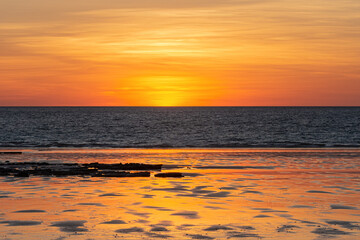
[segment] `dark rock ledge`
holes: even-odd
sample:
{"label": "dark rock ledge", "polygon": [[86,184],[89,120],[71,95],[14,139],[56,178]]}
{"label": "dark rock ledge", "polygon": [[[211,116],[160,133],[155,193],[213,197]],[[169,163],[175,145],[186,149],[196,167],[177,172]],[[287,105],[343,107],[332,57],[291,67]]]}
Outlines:
{"label": "dark rock ledge", "polygon": [[121,164],[123,163],[111,164],[89,163],[85,164],[71,163],[59,163],[37,162],[0,162],[0,176],[28,177],[31,176],[50,176],[59,177],[74,176],[107,177],[150,177],[150,170],[160,171],[162,167],[162,164],[158,164],[154,165],[150,164],[130,163]]}

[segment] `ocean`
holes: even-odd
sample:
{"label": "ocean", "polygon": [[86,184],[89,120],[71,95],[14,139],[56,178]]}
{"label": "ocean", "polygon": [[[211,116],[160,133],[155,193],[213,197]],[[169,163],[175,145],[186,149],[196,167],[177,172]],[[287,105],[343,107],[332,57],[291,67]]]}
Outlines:
{"label": "ocean", "polygon": [[360,147],[360,107],[355,107],[0,107],[0,148],[330,148],[347,148]]}

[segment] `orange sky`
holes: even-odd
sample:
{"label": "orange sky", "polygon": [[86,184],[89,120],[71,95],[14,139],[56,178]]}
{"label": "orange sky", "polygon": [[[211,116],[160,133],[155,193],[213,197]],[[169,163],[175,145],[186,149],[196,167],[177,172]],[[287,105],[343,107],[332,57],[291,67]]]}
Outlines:
{"label": "orange sky", "polygon": [[360,1],[356,0],[198,0],[139,0],[135,1],[113,0],[78,0],[74,1],[24,0],[0,0],[0,106],[164,106],[273,106],[340,105],[360,106]]}

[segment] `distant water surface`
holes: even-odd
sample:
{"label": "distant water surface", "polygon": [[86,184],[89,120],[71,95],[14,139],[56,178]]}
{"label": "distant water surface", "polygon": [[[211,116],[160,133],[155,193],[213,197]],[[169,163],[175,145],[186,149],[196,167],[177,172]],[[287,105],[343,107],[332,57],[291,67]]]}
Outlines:
{"label": "distant water surface", "polygon": [[280,148],[295,147],[299,148],[314,147],[360,147],[360,107],[179,107],[173,108],[157,107],[0,107],[0,147],[5,148],[166,148],[259,148],[267,147]]}

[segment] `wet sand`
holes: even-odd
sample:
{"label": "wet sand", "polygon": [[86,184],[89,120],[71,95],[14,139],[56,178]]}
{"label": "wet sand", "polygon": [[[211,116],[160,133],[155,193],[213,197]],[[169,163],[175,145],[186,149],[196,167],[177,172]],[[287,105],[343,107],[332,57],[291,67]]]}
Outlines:
{"label": "wet sand", "polygon": [[154,176],[159,171],[152,171],[150,177],[138,178],[122,178],[79,176],[56,177],[46,176],[35,176],[25,177],[4,176],[0,177],[0,239],[208,239],[360,239],[360,149],[317,149],[293,150],[279,149],[275,150],[257,149],[197,149],[139,150],[129,149],[127,150],[60,150],[54,151],[22,150],[25,154],[8,156],[1,154],[0,160],[13,162],[26,161],[46,161],[54,163],[80,163],[99,162],[103,163],[134,162],[150,164],[164,164],[162,172],[181,172],[186,176],[182,178],[158,178]]}

